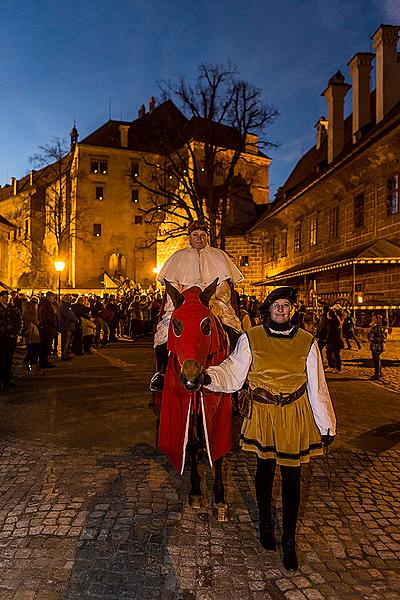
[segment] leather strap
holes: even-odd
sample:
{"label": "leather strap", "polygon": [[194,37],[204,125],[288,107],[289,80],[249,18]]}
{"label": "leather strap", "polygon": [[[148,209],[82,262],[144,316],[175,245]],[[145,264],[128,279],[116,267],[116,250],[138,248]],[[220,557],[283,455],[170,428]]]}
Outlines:
{"label": "leather strap", "polygon": [[250,392],[253,399],[257,402],[267,404],[272,404],[280,406],[284,406],[292,403],[302,396],[306,389],[306,382],[299,388],[295,392],[286,394],[282,393],[276,395],[272,394],[268,391],[262,388],[256,388]]}

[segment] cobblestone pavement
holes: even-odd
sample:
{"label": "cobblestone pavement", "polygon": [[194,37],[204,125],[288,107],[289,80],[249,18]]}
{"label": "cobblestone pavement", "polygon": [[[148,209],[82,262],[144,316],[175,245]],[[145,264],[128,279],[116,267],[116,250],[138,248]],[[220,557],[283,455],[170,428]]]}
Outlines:
{"label": "cobblestone pavement", "polygon": [[[377,382],[375,384],[395,391],[400,392],[400,341],[389,340],[386,344],[385,351],[382,355],[382,364],[383,380],[381,383]],[[358,352],[354,341],[352,341],[352,350],[343,350],[341,354],[343,361],[343,366],[346,373],[350,373],[362,378],[370,379],[374,372],[372,360],[368,342],[363,343],[361,348]]]}
{"label": "cobblestone pavement", "polygon": [[[328,375],[339,422],[338,437],[329,454],[329,461],[316,460],[303,470],[303,488],[298,534],[300,570],[290,575],[282,567],[279,552],[265,552],[257,541],[257,515],[253,483],[255,459],[235,448],[226,461],[227,496],[231,517],[230,523],[217,523],[211,504],[197,512],[187,505],[188,473],[180,477],[156,448],[156,417],[147,388],[152,366],[152,353],[149,342],[125,343],[58,365],[43,376],[23,376],[11,394],[0,396],[0,600],[162,599],[167,600],[243,600],[398,599],[400,595],[400,490],[399,469],[400,447],[400,406],[398,394],[358,378],[347,365],[341,375]],[[278,534],[281,515],[278,478],[275,491]],[[211,472],[204,466],[206,496],[211,492]],[[234,421],[234,440],[240,427],[239,418]]]}

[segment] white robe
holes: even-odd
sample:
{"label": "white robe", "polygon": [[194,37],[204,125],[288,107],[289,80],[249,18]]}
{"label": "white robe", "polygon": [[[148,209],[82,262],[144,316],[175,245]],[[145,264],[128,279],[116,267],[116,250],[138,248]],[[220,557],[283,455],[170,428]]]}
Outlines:
{"label": "white robe", "polygon": [[[210,308],[215,315],[221,318],[222,322],[239,332],[242,331],[240,321],[233,310],[230,300],[231,291],[227,282],[231,281],[235,284],[243,281],[243,275],[230,258],[224,251],[207,245],[199,251],[190,245],[188,247],[177,251],[166,261],[158,276],[158,281],[164,285],[164,279],[172,283],[180,292],[192,286],[198,286],[203,290],[218,277],[219,281],[215,296],[210,300]],[[172,300],[168,297],[165,307],[165,312],[157,327],[153,345],[157,346],[167,341],[169,324],[173,308]]]}

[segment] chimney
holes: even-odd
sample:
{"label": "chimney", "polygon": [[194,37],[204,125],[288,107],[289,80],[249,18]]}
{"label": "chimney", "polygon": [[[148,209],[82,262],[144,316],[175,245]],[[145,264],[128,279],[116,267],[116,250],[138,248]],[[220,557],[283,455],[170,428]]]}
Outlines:
{"label": "chimney", "polygon": [[327,135],[328,123],[328,121],[325,116],[321,116],[317,123],[315,124],[316,134],[316,149],[318,150],[321,146]]}
{"label": "chimney", "polygon": [[146,110],[144,105],[143,103],[139,109],[138,113],[138,117],[141,118],[146,114]]}
{"label": "chimney", "polygon": [[398,61],[397,46],[400,28],[400,26],[382,25],[371,38],[374,42],[373,46],[376,51],[376,122],[379,123],[400,99],[400,65]]}
{"label": "chimney", "polygon": [[16,195],[17,193],[17,179],[15,177],[11,177],[10,180],[10,185],[13,189],[13,195]]}
{"label": "chimney", "polygon": [[352,59],[347,63],[350,68],[350,73],[352,81],[352,133],[353,143],[356,143],[360,138],[362,127],[371,121],[370,85],[372,62],[374,55],[373,53],[356,53]]}
{"label": "chimney", "polygon": [[156,102],[154,96],[152,96],[149,101],[149,112],[152,113],[156,105]]}
{"label": "chimney", "polygon": [[326,99],[328,107],[328,163],[330,163],[340,154],[343,149],[344,143],[344,99],[347,92],[351,86],[345,83],[343,74],[339,71],[331,77],[325,90],[322,94]]}
{"label": "chimney", "polygon": [[258,139],[259,139],[257,134],[247,133],[246,135],[245,148],[245,152],[250,154],[254,154],[257,155],[259,150],[258,149]]}
{"label": "chimney", "polygon": [[120,124],[119,126],[121,147],[126,148],[128,147],[128,139],[129,125]]}

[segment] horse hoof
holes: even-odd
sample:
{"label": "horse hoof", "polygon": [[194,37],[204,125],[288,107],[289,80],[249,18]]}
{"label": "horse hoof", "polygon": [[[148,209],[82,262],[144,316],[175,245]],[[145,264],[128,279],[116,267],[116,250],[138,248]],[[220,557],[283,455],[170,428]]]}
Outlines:
{"label": "horse hoof", "polygon": [[228,522],[229,520],[229,516],[228,505],[224,503],[219,503],[216,505],[216,509],[217,521],[220,522]]}
{"label": "horse hoof", "polygon": [[202,496],[196,496],[189,496],[189,506],[197,510],[201,508],[202,506]]}

